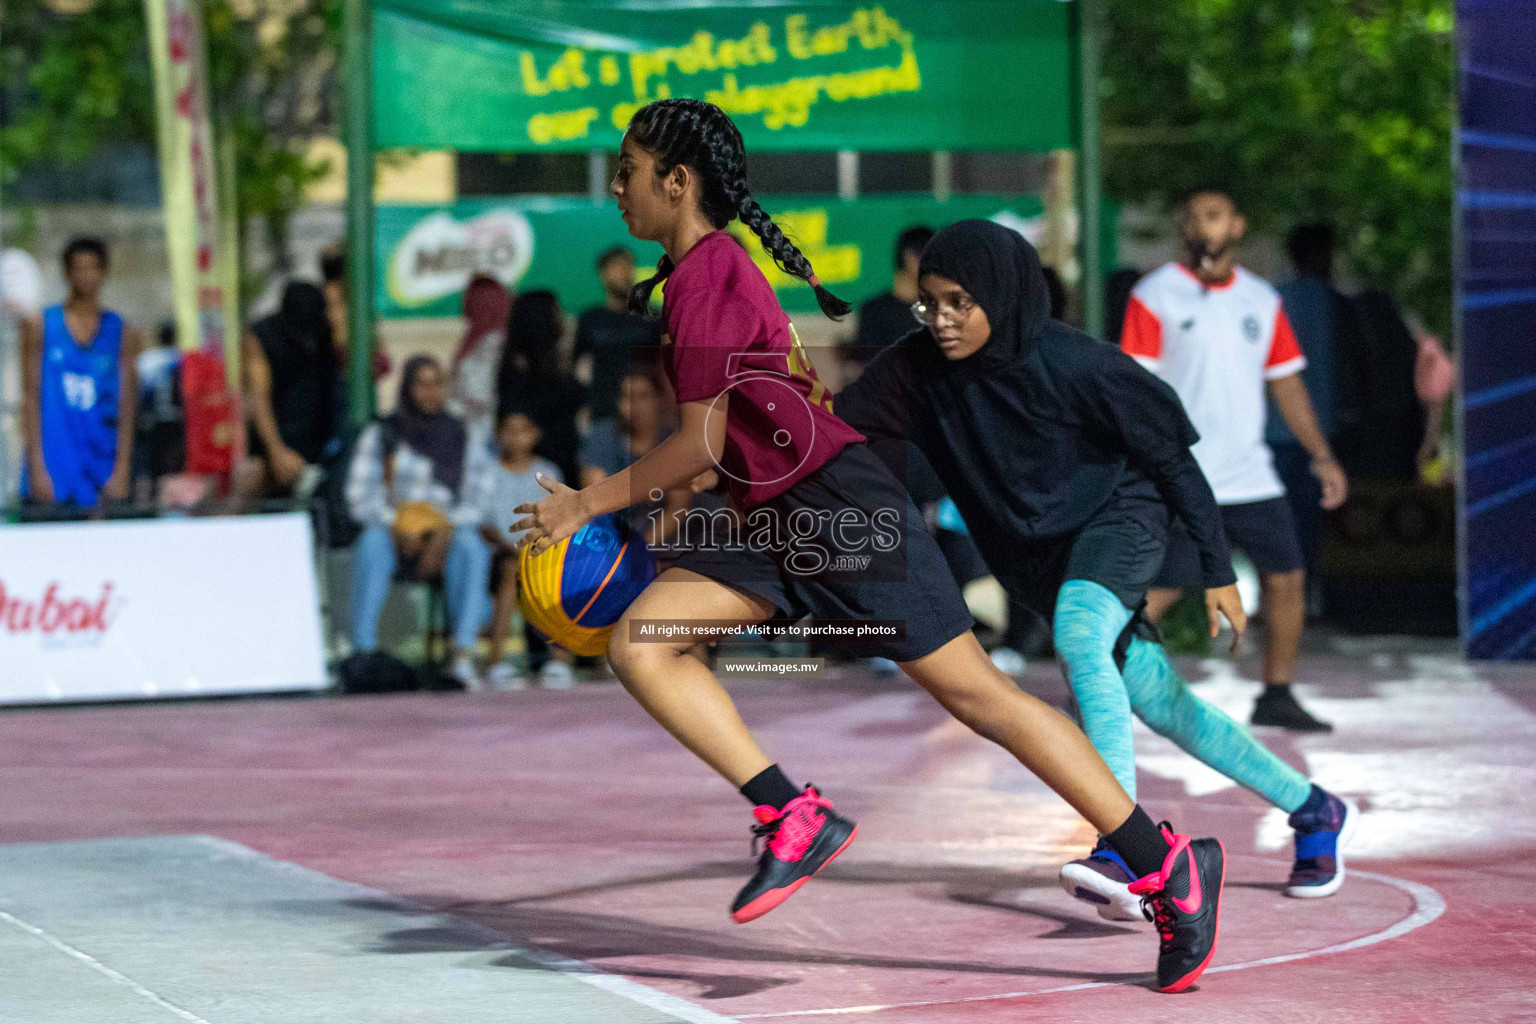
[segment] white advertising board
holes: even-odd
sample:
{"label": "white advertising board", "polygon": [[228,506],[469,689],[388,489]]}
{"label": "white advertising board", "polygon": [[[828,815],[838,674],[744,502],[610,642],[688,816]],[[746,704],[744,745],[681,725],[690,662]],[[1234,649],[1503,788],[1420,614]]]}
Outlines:
{"label": "white advertising board", "polygon": [[146,698],[315,689],[327,686],[309,521],[303,514],[0,526],[0,703]]}

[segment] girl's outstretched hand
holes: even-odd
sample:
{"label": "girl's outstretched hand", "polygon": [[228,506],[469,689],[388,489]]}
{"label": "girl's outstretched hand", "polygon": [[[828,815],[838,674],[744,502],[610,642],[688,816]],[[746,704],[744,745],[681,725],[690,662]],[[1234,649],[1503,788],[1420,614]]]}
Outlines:
{"label": "girl's outstretched hand", "polygon": [[525,530],[518,545],[518,551],[531,544],[536,555],[559,541],[574,534],[592,517],[585,510],[580,491],[540,474],[537,478],[539,484],[549,492],[549,496],[536,503],[527,503],[517,506],[513,511],[526,517],[511,525],[512,532]]}
{"label": "girl's outstretched hand", "polygon": [[1214,639],[1219,633],[1221,616],[1225,615],[1233,630],[1233,640],[1231,646],[1231,652],[1235,657],[1240,650],[1247,623],[1247,617],[1243,607],[1237,586],[1232,584],[1223,587],[1206,590],[1206,600],[1210,629],[1210,636]]}

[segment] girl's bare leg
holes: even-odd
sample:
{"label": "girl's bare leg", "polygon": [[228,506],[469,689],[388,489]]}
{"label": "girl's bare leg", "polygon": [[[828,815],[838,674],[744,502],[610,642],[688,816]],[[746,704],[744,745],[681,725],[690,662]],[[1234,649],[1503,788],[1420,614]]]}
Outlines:
{"label": "girl's bare leg", "polygon": [[1128,820],[1135,806],[1085,735],[1066,717],[1037,698],[1020,690],[1012,680],[994,667],[972,633],[967,631],[931,654],[900,666],[957,719],[980,735],[1004,747],[1103,834],[1112,832]]}
{"label": "girl's bare leg", "polygon": [[772,616],[774,609],[768,602],[687,570],[672,568],[660,575],[631,605],[613,631],[607,658],[615,674],[646,711],[682,744],[738,789],[774,763],[756,744],[724,687],[704,664],[689,653],[698,641],[686,638],[656,642],[635,641],[630,638],[631,620],[685,621],[690,620],[717,620],[752,625]]}

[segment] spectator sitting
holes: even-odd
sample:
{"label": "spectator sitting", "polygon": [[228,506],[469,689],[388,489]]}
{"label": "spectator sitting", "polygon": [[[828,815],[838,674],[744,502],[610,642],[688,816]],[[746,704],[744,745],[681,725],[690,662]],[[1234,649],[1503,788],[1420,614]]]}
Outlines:
{"label": "spectator sitting", "polygon": [[466,325],[462,341],[453,361],[451,405],[471,429],[490,434],[497,403],[497,374],[505,342],[508,319],[513,305],[511,294],[500,282],[486,275],[476,275],[471,279],[463,294],[462,309]]}
{"label": "spectator sitting", "polygon": [[352,642],[357,653],[376,651],[378,621],[399,563],[405,563],[416,581],[443,578],[454,645],[452,676],[468,690],[480,689],[472,655],[484,620],[490,553],[478,531],[481,509],[471,498],[484,493],[491,460],[488,444],[471,438],[462,422],[446,412],[446,383],[440,365],[431,356],[417,355],[405,364],[396,412],[368,427],[357,442],[348,476],[345,495],[353,516],[364,528],[355,548],[351,596]]}
{"label": "spectator sitting", "polygon": [[249,417],[254,428],[250,443],[250,457],[241,468],[238,489],[242,494],[275,497],[296,493],[307,468],[317,466],[339,440],[341,409],[338,403],[338,364],[334,348],[333,330],[322,289],[308,282],[294,281],[285,286],[279,311],[256,322],[242,340]]}
{"label": "spectator sitting", "polygon": [[[620,382],[615,416],[595,420],[581,446],[580,459],[581,466],[580,487],[586,488],[608,476],[621,472],[665,440],[672,432],[670,425],[663,422],[660,386],[654,374],[636,365]],[[674,533],[680,515],[690,504],[693,492],[687,487],[671,490],[662,501],[639,500],[629,508],[629,523],[653,548]]]}
{"label": "spectator sitting", "polygon": [[542,432],[538,453],[558,465],[565,479],[577,479],[579,439],[577,419],[587,400],[584,386],[560,370],[557,348],[563,331],[563,316],[555,294],[549,291],[537,290],[521,294],[514,303],[497,378],[498,414],[515,408],[528,411]]}
{"label": "spectator sitting", "polygon": [[28,501],[43,505],[58,503],[93,509],[105,501],[123,501],[129,493],[138,390],[137,359],[141,346],[139,335],[116,311],[101,307],[100,294],[108,272],[108,249],[96,238],[75,238],[65,248],[62,260],[69,293],[65,302],[23,322],[21,334],[23,385],[22,425],[27,457],[21,492]]}
{"label": "spectator sitting", "polygon": [[[502,660],[506,638],[518,600],[519,561],[514,547],[522,532],[511,532],[511,525],[524,517],[514,511],[519,505],[540,501],[550,493],[537,482],[539,477],[565,482],[555,464],[533,454],[541,436],[537,425],[524,411],[514,410],[502,417],[497,434],[498,460],[487,475],[482,504],[481,535],[493,549],[490,590],[494,600],[491,627],[489,683],[498,690],[522,689],[525,685],[514,667]],[[570,688],[573,678],[570,653],[557,648],[550,652],[548,644],[530,627],[525,626],[525,638],[531,658],[547,653],[540,675],[543,686],[553,689]]]}
{"label": "spectator sitting", "polygon": [[629,370],[634,351],[657,347],[660,343],[660,321],[627,313],[628,295],[635,282],[636,261],[632,252],[624,246],[615,246],[605,251],[597,261],[598,274],[605,294],[605,304],[586,310],[577,321],[574,350],[577,377],[589,385],[588,403],[593,420],[615,416],[620,384]]}

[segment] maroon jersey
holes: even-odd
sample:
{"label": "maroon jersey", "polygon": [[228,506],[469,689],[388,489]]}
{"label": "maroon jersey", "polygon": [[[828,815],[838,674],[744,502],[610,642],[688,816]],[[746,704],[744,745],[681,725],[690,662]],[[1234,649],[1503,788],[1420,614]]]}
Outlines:
{"label": "maroon jersey", "polygon": [[664,364],[679,403],[708,401],[729,393],[726,444],[719,466],[737,505],[744,508],[774,498],[827,463],[846,445],[865,438],[834,415],[832,396],[820,381],[766,279],[743,249],[723,230],[702,237],[684,256],[665,283],[663,318],[669,339]]}

